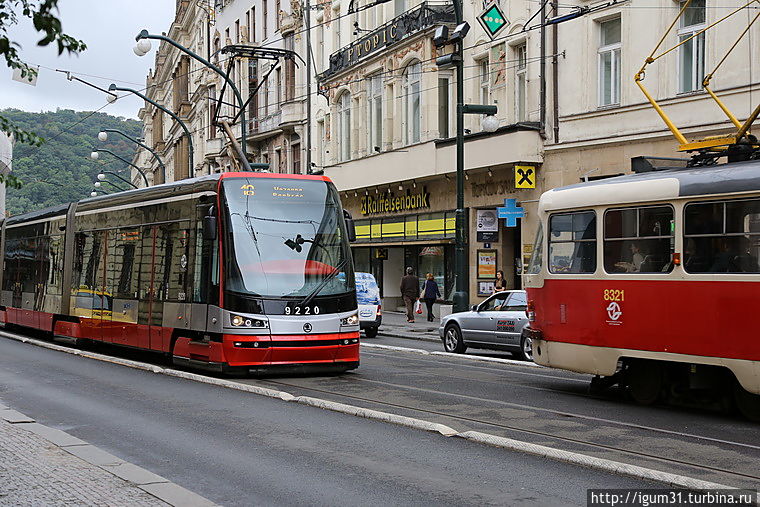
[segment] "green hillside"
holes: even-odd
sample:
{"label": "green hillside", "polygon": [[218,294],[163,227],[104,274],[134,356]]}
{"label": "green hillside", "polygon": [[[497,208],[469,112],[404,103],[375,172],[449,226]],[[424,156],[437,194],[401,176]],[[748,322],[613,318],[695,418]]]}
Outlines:
{"label": "green hillside", "polygon": [[[103,169],[118,172],[128,179],[130,174],[128,165],[103,152],[98,161],[92,160],[89,155],[94,147],[106,149],[131,162],[137,145],[116,134],[110,134],[107,142],[98,141],[97,135],[102,128],[117,129],[135,138],[141,135],[142,125],[139,121],[117,117],[102,113],[80,112],[60,109],[54,112],[33,113],[12,109],[7,109],[0,112],[19,127],[36,133],[46,140],[41,147],[37,147],[16,143],[13,149],[13,174],[22,181],[22,189],[7,189],[6,208],[12,215],[82,199],[89,196],[98,172]],[[113,187],[103,186],[113,192]]]}

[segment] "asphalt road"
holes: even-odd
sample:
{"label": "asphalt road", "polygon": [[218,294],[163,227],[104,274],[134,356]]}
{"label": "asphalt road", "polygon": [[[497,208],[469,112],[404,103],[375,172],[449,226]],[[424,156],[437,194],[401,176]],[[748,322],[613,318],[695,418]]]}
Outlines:
{"label": "asphalt road", "polygon": [[[369,505],[400,504],[457,505],[470,504],[585,505],[587,487],[652,487],[643,482],[479,444],[217,387],[142,371],[24,344],[2,338],[0,342],[0,400],[44,424],[63,430],[224,505]],[[381,370],[398,361],[402,370],[416,359],[367,352],[359,374],[322,378],[278,379],[310,383],[338,383],[351,393],[374,390],[365,380],[372,374],[389,381],[403,381]],[[445,364],[438,367],[439,375],[453,368],[464,374],[480,375],[476,370]],[[442,409],[458,411],[458,402],[448,399]],[[415,373],[416,382],[429,372],[429,364]]]}

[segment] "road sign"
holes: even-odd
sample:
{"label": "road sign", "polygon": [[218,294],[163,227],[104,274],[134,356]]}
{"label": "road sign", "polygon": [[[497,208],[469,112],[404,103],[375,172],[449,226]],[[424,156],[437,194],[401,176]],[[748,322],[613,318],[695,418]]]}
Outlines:
{"label": "road sign", "polygon": [[492,39],[510,23],[495,1],[486,7],[478,16],[478,20],[483,28],[489,36]]}
{"label": "road sign", "polygon": [[497,208],[498,217],[506,219],[505,223],[507,227],[517,227],[517,220],[522,218],[526,215],[524,209],[516,205],[516,199],[512,198],[504,199],[505,206]]}
{"label": "road sign", "polygon": [[536,171],[535,167],[531,166],[525,166],[515,165],[515,188],[535,188],[536,176]]}

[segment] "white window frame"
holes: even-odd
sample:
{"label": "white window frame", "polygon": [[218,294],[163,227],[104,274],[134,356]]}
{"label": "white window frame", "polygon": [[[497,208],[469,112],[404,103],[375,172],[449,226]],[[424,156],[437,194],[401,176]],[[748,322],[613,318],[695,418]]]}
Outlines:
{"label": "white window frame", "polygon": [[484,104],[482,105],[490,104],[490,73],[489,58],[485,57],[477,60],[478,70],[478,90],[479,104]]}
{"label": "white window frame", "polygon": [[[622,21],[620,17],[599,21],[599,44],[597,61],[598,89],[598,100],[597,102],[599,107],[608,107],[620,104],[621,73],[622,43]],[[621,42],[603,45],[602,40],[603,33],[602,24],[619,20],[621,24]],[[604,96],[604,91],[605,85],[603,67],[603,57],[610,54],[611,60],[611,66],[610,101],[605,103]]]}
{"label": "white window frame", "polygon": [[[421,62],[415,61],[408,64],[403,72],[402,81],[402,96],[403,118],[404,125],[403,134],[403,143],[406,145],[417,143],[421,140],[422,118]],[[415,109],[413,95],[417,95],[417,111],[413,110]],[[416,87],[416,92],[412,90]]]}
{"label": "white window frame", "polygon": [[337,104],[336,140],[338,145],[338,158],[339,162],[347,161],[351,159],[351,112],[352,100],[351,95],[348,91],[344,91],[338,99]]}
{"label": "white window frame", "polygon": [[382,74],[377,74],[367,77],[367,140],[367,154],[371,155],[375,152],[374,147],[377,146],[381,151],[383,148],[383,121],[384,115],[383,92],[383,83]]}
{"label": "white window frame", "polygon": [[[455,129],[454,124],[455,112],[456,104],[454,98],[454,81],[453,76],[449,73],[443,73],[439,70],[438,77],[437,99],[438,111],[438,132],[439,138],[448,138],[453,137],[452,134]],[[446,108],[447,116],[445,119],[447,131],[443,132],[441,128],[442,119],[441,118],[442,113],[441,96],[441,81],[446,81],[447,94],[446,99]]]}
{"label": "white window frame", "polygon": [[[687,42],[678,48],[678,93],[693,93],[701,90],[705,72],[705,55],[706,47],[705,32]],[[692,25],[684,25],[685,13],[681,16],[677,33],[679,43],[683,40],[706,28],[706,21],[707,13],[705,5],[704,22]],[[685,69],[684,66],[684,46],[692,45],[691,64],[691,77],[690,82],[691,86],[688,90],[683,87]],[[679,9],[683,7],[683,1],[679,5]]]}
{"label": "white window frame", "polygon": [[[515,122],[522,122],[527,121],[527,42],[522,43],[514,46],[515,62],[515,86],[514,84],[515,93],[514,102]],[[522,98],[520,92],[522,88]]]}

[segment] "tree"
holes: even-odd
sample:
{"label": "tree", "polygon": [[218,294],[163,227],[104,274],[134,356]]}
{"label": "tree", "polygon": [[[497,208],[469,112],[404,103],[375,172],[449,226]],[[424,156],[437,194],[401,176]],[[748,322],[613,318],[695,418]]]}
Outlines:
{"label": "tree", "polygon": [[[0,0],[0,54],[5,60],[8,67],[12,69],[20,69],[22,77],[33,75],[37,72],[21,60],[18,51],[20,43],[9,39],[7,31],[9,27],[18,23],[19,16],[31,19],[35,30],[43,36],[37,43],[40,46],[46,46],[52,43],[56,43],[59,56],[65,51],[69,53],[78,53],[86,49],[86,44],[62,32],[62,24],[56,15],[58,11],[58,0]],[[21,128],[4,116],[0,114],[0,130],[14,137],[16,141],[39,147],[45,140],[33,132]],[[4,178],[0,175],[0,182],[5,179],[9,186],[19,187],[20,183],[16,178],[10,175]]]}

